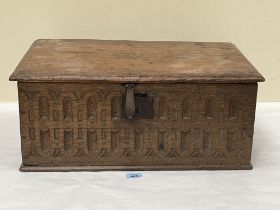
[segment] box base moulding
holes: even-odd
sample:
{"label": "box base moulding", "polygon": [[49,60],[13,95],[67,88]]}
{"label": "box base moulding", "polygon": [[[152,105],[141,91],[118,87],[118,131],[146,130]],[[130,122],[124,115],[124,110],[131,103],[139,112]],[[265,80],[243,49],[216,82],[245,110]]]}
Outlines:
{"label": "box base moulding", "polygon": [[184,170],[249,170],[253,169],[251,162],[250,164],[240,165],[173,165],[151,166],[27,166],[22,164],[20,168],[20,171],[25,172],[64,172],[85,171],[152,171],[156,170],[160,171],[179,170],[177,171]]}

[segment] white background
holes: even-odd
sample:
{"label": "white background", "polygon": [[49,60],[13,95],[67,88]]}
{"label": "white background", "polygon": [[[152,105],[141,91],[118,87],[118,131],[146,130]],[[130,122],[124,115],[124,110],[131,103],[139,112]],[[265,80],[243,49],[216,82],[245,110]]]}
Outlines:
{"label": "white background", "polygon": [[277,94],[280,89],[280,0],[275,0],[0,0],[0,101],[17,101],[17,95],[16,82],[11,83],[7,79],[18,64],[34,40],[41,38],[90,39],[137,40],[172,41],[191,41],[230,42],[234,43],[249,60],[263,75],[267,81],[259,84],[258,95],[258,101],[280,101],[280,94]]}
{"label": "white background", "polygon": [[7,210],[13,209],[22,210],[42,209],[51,210],[57,209],[61,210],[65,209],[69,210],[92,209],[90,210],[102,209],[186,209],[229,210],[233,209],[244,210],[252,209],[257,210],[280,210],[280,107],[280,103],[258,103],[256,118],[252,161],[254,170],[234,171],[181,171],[159,172],[142,172],[143,178],[127,179],[126,172],[101,172],[27,173],[19,172],[18,169],[21,163],[19,126],[17,104],[0,104],[0,209]]}

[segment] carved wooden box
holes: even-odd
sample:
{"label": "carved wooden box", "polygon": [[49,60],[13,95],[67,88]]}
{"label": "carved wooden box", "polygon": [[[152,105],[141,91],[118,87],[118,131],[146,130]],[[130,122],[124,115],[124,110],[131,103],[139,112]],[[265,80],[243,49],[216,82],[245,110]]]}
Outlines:
{"label": "carved wooden box", "polygon": [[45,171],[154,170],[217,169],[251,169],[251,157],[257,90],[257,82],[265,80],[246,59],[235,46],[229,43],[158,42],[79,40],[36,40],[9,79],[18,81],[19,104],[22,153],[22,171]]}

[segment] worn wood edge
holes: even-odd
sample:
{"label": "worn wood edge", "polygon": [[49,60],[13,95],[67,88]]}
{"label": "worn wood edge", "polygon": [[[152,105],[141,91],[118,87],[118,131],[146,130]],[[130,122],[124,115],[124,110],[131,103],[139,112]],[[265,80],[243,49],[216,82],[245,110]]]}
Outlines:
{"label": "worn wood edge", "polygon": [[264,82],[265,80],[264,76],[262,76],[262,75],[255,67],[247,58],[241,51],[240,49],[233,44],[232,45],[238,50],[236,51],[240,51],[239,52],[245,59],[255,71],[256,74],[258,74],[258,78],[261,79],[257,82]]}
{"label": "worn wood edge", "polygon": [[222,84],[235,83],[250,83],[263,82],[266,80],[262,77],[253,77],[245,79],[244,78],[236,77],[217,78],[209,76],[210,77],[194,77],[182,78],[182,76],[172,76],[164,78],[160,77],[120,77],[113,77],[107,76],[102,78],[100,77],[92,77],[90,78],[81,76],[80,78],[59,78],[61,77],[52,78],[48,77],[48,78],[35,79],[29,78],[12,78],[10,77],[9,81],[28,82],[32,82],[37,83],[41,82],[58,83],[65,83],[69,82],[78,83],[97,83],[95,84],[102,83],[110,84],[121,83],[139,83],[143,84],[150,83],[157,84],[159,83],[164,84],[168,83],[172,84],[177,83],[197,83],[201,84],[216,83]]}
{"label": "worn wood edge", "polygon": [[71,38],[60,38],[62,39],[56,38],[41,38],[37,39],[33,42],[50,41],[77,41],[81,42],[86,41],[99,41],[118,42],[132,42],[153,43],[163,43],[167,42],[174,43],[203,43],[222,44],[227,44],[233,46],[231,47],[236,47],[232,42],[226,41],[193,41],[175,40],[145,40],[127,39],[111,39],[93,38],[95,39],[88,38],[82,39],[84,38],[79,38],[75,39]]}
{"label": "worn wood edge", "polygon": [[[129,83],[174,83],[212,83],[245,83],[264,82],[265,78],[257,70],[252,64],[237,47],[233,43],[229,42],[203,42],[181,41],[153,41],[119,40],[113,40],[91,39],[36,39],[32,44],[21,60],[13,73],[9,76],[9,81],[30,82],[63,82],[67,81],[76,82],[85,82],[108,83],[118,83],[122,82]],[[166,78],[160,77],[150,76],[132,77],[134,76],[126,77],[121,76],[115,77],[110,77],[109,75],[103,78],[99,76],[91,77],[90,78],[86,77],[72,78],[73,77],[65,78],[65,76],[45,77],[37,78],[39,77],[31,78],[33,77],[27,78],[25,75],[21,76],[17,75],[23,70],[21,67],[24,62],[29,59],[32,48],[36,46],[39,42],[48,40],[74,41],[82,41],[93,40],[98,41],[131,42],[147,42],[145,43],[154,42],[163,43],[167,42],[180,43],[208,43],[225,44],[230,45],[239,51],[240,53],[250,65],[254,70],[257,75],[253,76],[251,75],[244,75],[241,77],[229,77],[231,76],[223,77],[219,76],[219,77],[209,75],[206,77],[199,77],[196,75],[189,75],[188,77],[182,78],[185,75],[170,76],[164,77]],[[244,79],[244,76],[248,77]]]}
{"label": "worn wood edge", "polygon": [[168,165],[146,166],[27,166],[22,164],[19,169],[22,172],[69,172],[90,171],[94,172],[103,171],[172,171],[195,170],[250,170],[254,168],[250,162],[249,164],[241,165],[186,165]]}
{"label": "worn wood edge", "polygon": [[24,55],[14,71],[10,76],[9,79],[9,81],[18,81],[17,77],[18,78],[17,74],[21,71],[22,71],[21,67],[24,62],[30,57],[30,52],[35,45],[39,42],[40,42],[41,39],[38,39],[34,41],[31,45],[28,50]]}

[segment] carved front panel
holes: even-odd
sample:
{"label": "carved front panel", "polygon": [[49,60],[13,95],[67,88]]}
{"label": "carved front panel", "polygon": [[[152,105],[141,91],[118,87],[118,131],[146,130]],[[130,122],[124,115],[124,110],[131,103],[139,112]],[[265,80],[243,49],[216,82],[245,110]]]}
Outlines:
{"label": "carved front panel", "polygon": [[135,85],[134,94],[146,94],[153,99],[153,118],[128,120],[122,114],[122,100],[124,100],[125,86],[118,84],[111,84],[45,83],[19,83],[20,112],[23,164],[28,165],[50,166],[93,165],[199,165],[207,166],[228,165],[246,165],[250,164],[257,87],[257,84],[172,84],[168,85],[152,84],[141,84]]}

